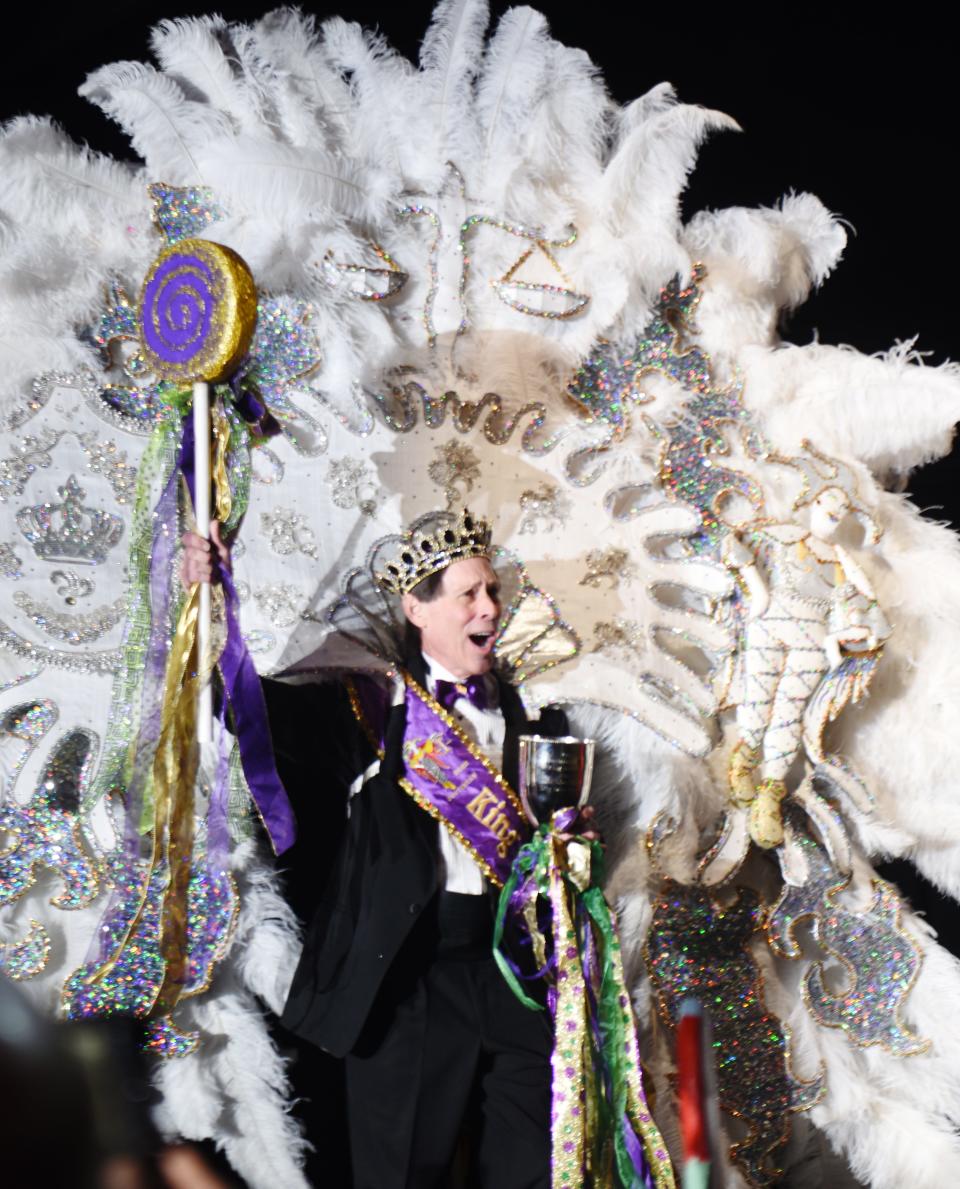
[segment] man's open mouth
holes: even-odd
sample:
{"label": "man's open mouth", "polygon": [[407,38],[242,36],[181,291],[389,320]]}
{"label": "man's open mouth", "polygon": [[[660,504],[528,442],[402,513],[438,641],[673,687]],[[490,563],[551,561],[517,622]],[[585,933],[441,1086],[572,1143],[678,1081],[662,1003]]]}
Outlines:
{"label": "man's open mouth", "polygon": [[492,643],[495,637],[495,632],[491,630],[490,632],[476,633],[470,633],[469,638],[474,645],[479,648],[483,648]]}

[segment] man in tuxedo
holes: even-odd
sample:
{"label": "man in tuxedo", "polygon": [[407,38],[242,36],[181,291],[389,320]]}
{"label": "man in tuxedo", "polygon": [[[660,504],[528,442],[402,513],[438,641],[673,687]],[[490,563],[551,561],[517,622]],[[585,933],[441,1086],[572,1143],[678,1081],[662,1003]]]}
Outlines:
{"label": "man in tuxedo", "polygon": [[[356,1189],[417,1189],[445,1185],[460,1137],[469,1136],[471,1183],[487,1189],[548,1189],[550,1174],[550,1057],[553,1037],[546,1013],[525,1009],[508,988],[491,955],[496,893],[525,834],[515,799],[518,735],[531,731],[554,735],[567,732],[563,713],[551,708],[530,724],[515,689],[493,672],[493,649],[501,610],[499,583],[489,559],[489,528],[467,512],[437,514],[434,525],[406,535],[377,580],[400,599],[407,626],[404,667],[390,689],[360,680],[303,685],[264,682],[278,769],[297,810],[299,837],[294,877],[304,915],[312,918],[282,1020],[291,1032],[345,1061],[353,1178]],[[188,545],[187,578],[208,577],[209,553],[195,536]],[[338,851],[327,876],[325,854]]]}

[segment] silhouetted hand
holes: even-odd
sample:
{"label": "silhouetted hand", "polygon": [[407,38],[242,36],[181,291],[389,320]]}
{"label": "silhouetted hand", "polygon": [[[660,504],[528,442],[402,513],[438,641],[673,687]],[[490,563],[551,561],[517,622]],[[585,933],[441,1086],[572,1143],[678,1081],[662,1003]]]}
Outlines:
{"label": "silhouetted hand", "polygon": [[595,808],[588,804],[582,808],[568,828],[569,829],[559,836],[566,841],[579,837],[591,841],[599,842],[603,847],[604,843],[598,831],[590,828],[590,824],[595,815]]}
{"label": "silhouetted hand", "polygon": [[217,579],[214,573],[213,554],[214,547],[221,567],[229,571],[232,567],[229,547],[223,543],[220,534],[220,524],[215,520],[210,523],[210,541],[192,532],[185,532],[182,537],[184,552],[181,573],[181,580],[186,589],[196,582],[212,582]]}

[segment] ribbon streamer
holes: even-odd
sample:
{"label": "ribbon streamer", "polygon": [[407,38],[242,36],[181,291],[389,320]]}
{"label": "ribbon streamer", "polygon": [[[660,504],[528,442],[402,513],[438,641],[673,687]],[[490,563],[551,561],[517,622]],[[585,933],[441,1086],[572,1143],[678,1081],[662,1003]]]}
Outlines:
{"label": "ribbon streamer", "polygon": [[[226,637],[220,656],[216,660],[223,682],[224,695],[231,713],[245,777],[254,803],[276,854],[281,854],[291,846],[295,838],[295,822],[293,812],[276,770],[271,749],[269,726],[259,678],[240,629],[239,602],[231,573],[220,568],[219,575],[223,596]],[[215,496],[215,518],[227,529],[241,518],[246,507],[236,508],[229,480],[228,457],[234,432],[249,433],[245,422],[238,415],[230,419],[222,401],[229,388],[217,386],[219,399],[212,410],[214,454],[212,473]],[[181,467],[189,491],[193,499],[192,433],[191,423],[185,419]],[[263,414],[262,406],[250,395],[243,407],[258,420]],[[219,788],[214,790],[212,803],[226,804],[226,792]],[[220,764],[225,781],[227,770]]]}
{"label": "ribbon streamer", "polygon": [[[554,1048],[552,1058],[551,1189],[577,1189],[587,1183],[598,1189],[674,1189],[671,1160],[645,1100],[636,1027],[624,978],[615,918],[602,894],[602,851],[598,843],[565,835],[577,811],[563,808],[539,828],[531,841],[521,848],[501,894],[494,932],[494,955],[512,991],[528,1009],[544,1010],[526,991],[521,982],[536,980],[546,984],[546,1001],[554,1022]],[[530,946],[539,970],[528,977],[503,950],[503,937],[508,918]]]}
{"label": "ribbon streamer", "polygon": [[[272,760],[267,719],[258,677],[240,631],[237,594],[230,574],[223,573],[222,599],[226,633],[221,655],[198,656],[199,583],[192,586],[182,606],[168,652],[164,647],[169,614],[170,542],[165,539],[153,556],[165,558],[162,575],[155,563],[150,566],[151,619],[148,650],[153,662],[144,674],[140,723],[128,754],[136,769],[153,753],[141,790],[128,789],[128,813],[136,827],[128,829],[127,845],[135,854],[137,836],[150,834],[151,847],[138,904],[120,942],[87,981],[99,982],[117,965],[127,946],[133,945],[147,906],[148,894],[159,877],[164,884],[160,907],[158,947],[164,970],[147,1014],[153,1018],[165,1016],[176,1006],[186,981],[189,946],[187,895],[194,845],[194,792],[200,760],[195,725],[198,692],[219,662],[225,693],[220,722],[224,723],[227,705],[233,717],[241,759],[251,795],[278,855],[294,842],[294,816]],[[242,416],[222,406],[231,389],[221,384],[216,391],[219,399],[213,413],[215,516],[227,527],[240,520],[245,509],[245,490],[240,490],[239,508],[231,490],[230,450],[249,449],[250,435]],[[166,482],[157,511],[157,535],[169,537],[175,498],[175,477],[178,470],[194,500],[193,421],[185,412],[184,393],[170,394],[170,422],[179,415],[181,433],[176,469]],[[206,828],[211,860],[222,860],[227,846],[228,763],[222,752],[216,767]],[[155,695],[164,652],[166,661],[159,707]],[[166,422],[156,432],[168,437],[171,430]],[[256,415],[260,406],[249,400],[250,411]],[[227,746],[221,731],[221,749]]]}

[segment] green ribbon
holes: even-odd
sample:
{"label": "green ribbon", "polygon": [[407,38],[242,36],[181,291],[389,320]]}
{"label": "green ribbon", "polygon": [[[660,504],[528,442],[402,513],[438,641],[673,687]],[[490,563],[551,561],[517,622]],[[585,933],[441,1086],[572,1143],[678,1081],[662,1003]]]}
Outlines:
{"label": "green ribbon", "polygon": [[[527,994],[501,947],[508,912],[524,921],[545,980],[556,986],[556,1012],[562,1018],[555,1021],[553,1187],[570,1185],[580,1163],[595,1189],[642,1189],[643,1185],[669,1189],[675,1184],[669,1157],[644,1096],[636,1026],[623,973],[621,950],[615,918],[602,893],[603,853],[599,842],[578,837],[567,842],[554,823],[540,825],[535,835],[519,852],[500,896],[494,927],[494,957],[506,981],[519,1001],[534,1011],[543,1007]],[[559,1079],[558,1066],[582,1069],[584,1105],[575,1161],[564,1155],[571,1136],[556,1133],[556,1118],[569,1108],[570,1084]],[[546,909],[551,916],[546,938],[540,929],[538,911]],[[570,998],[570,989],[575,982],[583,993]]]}
{"label": "green ribbon", "polygon": [[550,846],[549,842],[550,824],[541,824],[530,841],[522,846],[515,859],[509,876],[501,892],[494,924],[493,943],[493,954],[500,971],[515,995],[524,1006],[532,1010],[545,1010],[542,1005],[527,995],[502,950],[502,940],[507,913],[517,887],[531,879],[539,896],[548,897],[549,887]]}

